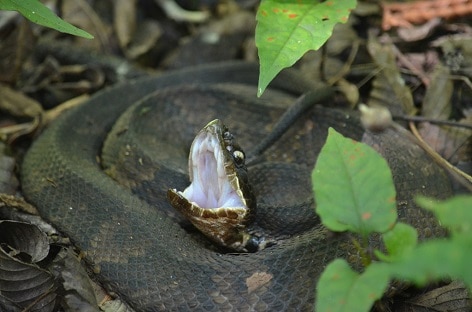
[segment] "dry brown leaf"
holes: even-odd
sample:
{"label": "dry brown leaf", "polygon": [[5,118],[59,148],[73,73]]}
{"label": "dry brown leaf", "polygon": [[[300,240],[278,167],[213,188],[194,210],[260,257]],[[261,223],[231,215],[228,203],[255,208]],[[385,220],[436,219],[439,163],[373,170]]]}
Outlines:
{"label": "dry brown leaf", "polygon": [[55,107],[49,110],[45,113],[44,124],[46,125],[53,121],[54,120],[59,116],[66,111],[79,105],[83,103],[89,99],[91,97],[87,94],[83,94],[79,96],[62,103]]}
{"label": "dry brown leaf", "polygon": [[127,57],[134,60],[152,50],[157,44],[163,32],[158,22],[150,19],[147,19],[138,24],[138,28],[125,51]]}
{"label": "dry brown leaf", "polygon": [[216,33],[220,35],[232,34],[239,33],[254,34],[254,30],[256,25],[256,21],[253,13],[248,11],[240,10],[224,17],[224,18],[216,20],[211,22],[207,25],[202,27],[199,33],[205,33],[207,32]]}
{"label": "dry brown leaf", "polygon": [[36,208],[30,204],[28,203],[23,199],[15,196],[4,194],[0,194],[0,207],[6,207],[15,208],[22,212],[34,215],[38,215],[39,214]]}
{"label": "dry brown leaf", "polygon": [[29,119],[39,117],[43,114],[42,106],[36,101],[26,96],[22,93],[12,89],[10,87],[0,84],[0,110],[7,112],[12,115],[16,117],[28,118]]}
{"label": "dry brown leaf", "polygon": [[200,23],[206,21],[210,16],[209,12],[201,11],[189,11],[185,10],[178,5],[174,0],[154,0],[166,13],[169,17],[178,22],[187,22]]}
{"label": "dry brown leaf", "polygon": [[[436,125],[426,122],[420,124],[419,128],[419,132],[425,142],[434,150],[444,158],[453,164],[460,162],[468,162],[472,161],[470,152],[471,148],[470,143],[471,145],[472,130],[466,128],[447,126],[442,126]],[[472,125],[472,117],[469,117],[458,122],[459,124],[463,123],[464,124]]]}
{"label": "dry brown leaf", "polygon": [[451,99],[453,91],[453,83],[449,76],[449,70],[446,66],[438,65],[432,75],[431,82],[426,91],[422,106],[422,116],[434,119],[441,119],[445,120],[449,119],[452,108]]}
{"label": "dry brown leaf", "polygon": [[15,124],[3,127],[0,128],[0,140],[2,140],[10,143],[14,141],[18,138],[24,135],[28,135],[34,132],[40,126],[43,114],[43,110],[40,104],[36,101],[24,95],[24,94],[10,88],[8,86],[0,85],[0,111],[6,112],[12,116],[32,120],[21,124]]}
{"label": "dry brown leaf", "polygon": [[15,174],[16,161],[15,158],[10,155],[9,154],[5,144],[0,141],[0,203],[1,201],[1,196],[7,196],[16,194],[19,186],[19,182]]}
{"label": "dry brown leaf", "polygon": [[65,290],[66,294],[62,303],[62,307],[67,311],[99,312],[98,304],[96,298],[95,291],[91,281],[83,265],[70,247],[66,249],[62,249],[55,261],[55,265],[59,274],[56,278],[57,280]]}
{"label": "dry brown leaf", "polygon": [[367,46],[370,54],[380,71],[377,75],[373,82],[373,86],[368,103],[369,106],[383,106],[389,109],[393,115],[414,115],[416,111],[413,100],[412,94],[410,90],[406,85],[400,73],[395,61],[395,53],[391,44],[380,44],[374,36],[370,36]]}
{"label": "dry brown leaf", "polygon": [[[31,23],[26,21],[15,14],[18,26],[16,27],[8,34],[8,30],[12,25],[7,25],[6,29],[1,29],[0,33],[4,34],[0,38],[0,81],[14,84],[20,73],[26,59],[34,49],[34,44],[36,40],[33,34]],[[0,19],[4,21],[9,19],[4,14]],[[16,21],[12,20],[12,24]]]}
{"label": "dry brown leaf", "polygon": [[75,25],[95,36],[95,40],[91,40],[79,38],[74,38],[79,42],[81,47],[85,47],[97,51],[102,51],[108,53],[112,53],[112,45],[110,39],[112,31],[112,27],[102,20],[99,14],[89,5],[87,1],[81,0],[74,1],[62,1],[63,5],[62,6],[63,18],[70,23]]}
{"label": "dry brown leaf", "polygon": [[441,25],[441,18],[433,18],[422,25],[414,27],[406,28],[398,28],[397,32],[400,38],[401,38],[405,41],[409,42],[421,40],[429,36],[437,26]]}
{"label": "dry brown leaf", "polygon": [[455,281],[445,286],[437,288],[417,296],[405,302],[395,309],[395,311],[406,312],[414,311],[417,312],[423,311],[450,312],[466,312],[470,311],[472,302],[471,301],[469,292],[463,283]]}
{"label": "dry brown leaf", "polygon": [[383,10],[383,16],[382,27],[384,30],[388,30],[393,27],[404,27],[408,28],[412,27],[412,24],[420,24],[435,18],[448,19],[469,15],[472,11],[472,2],[461,0],[419,0],[403,3],[399,2],[387,3],[386,2],[382,4]]}
{"label": "dry brown leaf", "polygon": [[122,50],[126,50],[126,48],[131,41],[135,33],[137,27],[136,22],[136,0],[116,0],[113,7],[114,9],[114,16],[113,21],[115,32]]}
{"label": "dry brown leaf", "polygon": [[0,277],[0,282],[2,286],[2,294],[0,302],[0,310],[5,311],[11,311],[8,305],[13,305],[25,309],[22,311],[52,312],[55,306],[56,298],[54,291],[55,286],[53,277],[51,273],[41,268],[38,263],[46,258],[49,253],[49,242],[46,234],[37,227],[29,223],[14,221],[0,221],[0,269],[2,273]]}

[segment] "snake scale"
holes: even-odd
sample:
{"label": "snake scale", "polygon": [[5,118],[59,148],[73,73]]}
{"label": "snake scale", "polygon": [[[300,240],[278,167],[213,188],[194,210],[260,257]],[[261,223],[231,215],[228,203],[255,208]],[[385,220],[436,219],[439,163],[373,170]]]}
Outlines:
{"label": "snake scale", "polygon": [[313,210],[314,205],[309,176],[330,126],[355,140],[368,142],[386,158],[392,170],[396,186],[400,219],[414,225],[424,238],[436,234],[437,228],[429,214],[413,206],[412,197],[416,193],[443,198],[452,193],[446,175],[421,149],[392,129],[374,135],[364,131],[355,113],[316,105],[301,116],[259,158],[256,164],[247,168],[258,206],[256,221],[259,227],[279,238],[277,244],[254,253],[238,253],[224,252],[216,248],[177,215],[166,200],[165,193],[169,187],[182,189],[188,185],[187,164],[189,147],[196,134],[210,120],[220,118],[230,128],[249,157],[253,148],[269,134],[284,111],[301,94],[313,88],[312,82],[304,79],[295,71],[288,71],[279,76],[261,99],[255,98],[258,68],[255,64],[237,63],[222,65],[208,65],[128,82],[101,92],[84,104],[56,121],[40,136],[27,153],[22,166],[22,184],[25,197],[37,206],[42,216],[70,238],[86,255],[86,259],[99,269],[97,276],[103,285],[139,311],[313,311],[316,281],[325,266],[336,257],[345,257],[355,266],[358,258],[346,234],[332,234],[322,226]]}

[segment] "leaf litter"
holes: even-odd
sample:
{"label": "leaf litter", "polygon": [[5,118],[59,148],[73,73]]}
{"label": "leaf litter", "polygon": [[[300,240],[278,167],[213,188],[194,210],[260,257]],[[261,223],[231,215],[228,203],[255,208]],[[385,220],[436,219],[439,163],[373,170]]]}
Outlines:
{"label": "leaf litter", "polygon": [[[205,12],[206,20],[198,23],[179,20],[165,8],[164,1],[117,1],[113,2],[93,1],[66,1],[50,6],[65,19],[93,34],[97,40],[93,41],[69,37],[27,22],[11,14],[0,27],[0,83],[3,90],[13,90],[16,100],[24,95],[42,107],[34,110],[37,117],[52,108],[77,98],[90,95],[121,80],[171,68],[177,68],[215,60],[258,59],[254,45],[254,29],[240,27],[250,16],[255,17],[255,2],[239,6],[238,2],[218,3],[202,0],[186,3],[185,11]],[[434,121],[446,121],[468,125],[472,125],[472,82],[472,25],[470,20],[442,20],[438,23],[437,16],[419,22],[414,21],[415,26],[392,25],[388,32],[381,31],[382,8],[376,4],[360,1],[346,24],[336,26],[325,48],[309,53],[295,64],[308,76],[323,79],[342,86],[349,97],[353,91],[358,95],[348,104],[336,97],[335,105],[355,105],[358,99],[370,105],[387,105],[398,121],[418,116],[428,119],[417,124],[421,134],[430,145],[451,163],[471,167],[472,159],[472,129],[441,125]],[[32,117],[30,112],[21,116],[0,105],[0,134],[7,126],[20,125]],[[78,55],[61,55],[57,43],[73,46]],[[238,14],[245,16],[223,30],[218,24]],[[211,53],[202,53],[205,57],[195,60],[195,46],[192,40]],[[430,300],[414,299],[429,307],[434,307],[433,301],[440,297],[440,293],[432,293]],[[12,149],[21,154],[24,147],[16,141],[7,139]],[[36,130],[36,125],[33,130],[17,132],[29,141]],[[232,53],[211,57],[217,50],[230,49]],[[124,64],[131,70],[123,75],[116,64]],[[79,301],[86,305],[88,295],[80,295]],[[451,293],[459,303],[463,295]],[[9,249],[8,261],[12,261],[13,249]],[[49,273],[45,273],[45,280],[54,277]],[[43,298],[53,295],[46,290]],[[77,276],[81,274],[72,270],[70,274]],[[12,227],[23,227],[11,222]],[[15,218],[10,214],[7,219]],[[0,12],[2,18],[5,12]]]}

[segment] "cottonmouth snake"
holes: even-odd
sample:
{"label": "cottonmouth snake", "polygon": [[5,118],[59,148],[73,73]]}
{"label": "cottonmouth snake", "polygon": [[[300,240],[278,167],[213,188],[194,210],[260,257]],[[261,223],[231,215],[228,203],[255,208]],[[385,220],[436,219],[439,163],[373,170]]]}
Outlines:
{"label": "cottonmouth snake", "polygon": [[[357,257],[346,234],[333,235],[321,226],[313,211],[309,176],[325,138],[329,125],[353,139],[367,141],[384,155],[392,169],[397,190],[400,218],[418,228],[422,237],[434,235],[437,230],[429,214],[413,206],[412,195],[418,193],[443,198],[451,193],[446,175],[420,149],[396,131],[388,130],[380,134],[371,134],[363,130],[356,115],[346,111],[316,106],[299,118],[260,158],[257,165],[249,168],[250,177],[258,203],[257,219],[261,227],[276,235],[280,232],[280,241],[275,245],[254,253],[225,253],[216,249],[175,215],[170,214],[164,191],[171,187],[184,188],[188,183],[186,168],[190,143],[200,128],[214,118],[222,119],[233,132],[249,156],[253,147],[268,134],[287,106],[299,95],[312,87],[311,82],[304,80],[293,70],[280,75],[273,84],[272,91],[261,99],[256,99],[257,66],[249,64],[234,63],[201,67],[125,83],[102,92],[55,122],[33,145],[25,157],[22,169],[22,184],[25,197],[37,206],[43,217],[72,239],[86,254],[89,261],[99,268],[98,277],[105,286],[140,311],[185,310],[213,311],[232,310],[252,311],[277,310],[313,310],[316,280],[328,262],[336,257],[346,257],[356,266]],[[105,144],[106,153],[102,155],[103,142],[116,120],[133,102],[137,105],[132,115],[120,118],[112,136],[120,139],[115,143]],[[114,170],[121,165],[129,166],[125,174]],[[103,166],[116,177],[112,178],[103,171]],[[129,125],[125,122],[136,120],[140,122]],[[115,180],[125,182],[121,187]],[[143,199],[154,201],[151,205]],[[294,208],[283,210],[286,205]]]}

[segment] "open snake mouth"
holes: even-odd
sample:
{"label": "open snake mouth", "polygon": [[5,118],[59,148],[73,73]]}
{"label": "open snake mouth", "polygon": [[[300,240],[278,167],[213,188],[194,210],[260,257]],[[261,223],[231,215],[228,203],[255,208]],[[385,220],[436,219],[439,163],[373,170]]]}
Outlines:
{"label": "open snake mouth", "polygon": [[214,241],[223,246],[239,251],[244,251],[244,247],[250,237],[245,230],[255,204],[252,193],[247,183],[247,173],[244,161],[246,157],[235,142],[233,136],[227,129],[220,120],[216,119],[205,126],[197,135],[192,144],[189,157],[189,172],[191,184],[182,192],[171,188],[168,192],[168,198],[173,207],[190,220],[201,232]]}
{"label": "open snake mouth", "polygon": [[205,209],[218,208],[246,207],[246,203],[241,191],[236,173],[232,168],[231,161],[232,163],[231,155],[226,155],[232,147],[225,148],[224,140],[219,139],[218,122],[214,121],[205,127],[196,137],[192,145],[189,158],[189,170],[191,185],[185,189],[182,194],[187,200]]}

